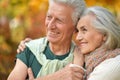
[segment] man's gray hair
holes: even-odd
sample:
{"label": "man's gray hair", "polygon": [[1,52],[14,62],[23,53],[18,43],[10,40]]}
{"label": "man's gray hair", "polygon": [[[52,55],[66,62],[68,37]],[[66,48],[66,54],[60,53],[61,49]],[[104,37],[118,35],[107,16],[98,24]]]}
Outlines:
{"label": "man's gray hair", "polygon": [[74,9],[73,15],[71,16],[74,23],[74,25],[76,25],[82,13],[86,8],[86,4],[84,0],[53,0],[49,0],[49,4],[51,1],[55,2],[60,3],[67,5],[68,5]]}
{"label": "man's gray hair", "polygon": [[105,35],[107,39],[106,40],[106,41],[104,45],[107,49],[111,49],[120,48],[120,26],[115,16],[110,12],[106,9],[102,7],[95,6],[93,7],[87,8],[83,14],[82,16],[93,14],[91,15],[95,15],[95,19],[92,21],[92,25],[98,30]]}

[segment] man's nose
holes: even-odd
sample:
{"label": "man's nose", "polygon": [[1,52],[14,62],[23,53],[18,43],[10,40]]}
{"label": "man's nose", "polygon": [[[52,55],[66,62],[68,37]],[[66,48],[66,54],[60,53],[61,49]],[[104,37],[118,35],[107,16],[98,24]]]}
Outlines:
{"label": "man's nose", "polygon": [[49,22],[47,27],[51,29],[55,28],[55,19],[53,17]]}

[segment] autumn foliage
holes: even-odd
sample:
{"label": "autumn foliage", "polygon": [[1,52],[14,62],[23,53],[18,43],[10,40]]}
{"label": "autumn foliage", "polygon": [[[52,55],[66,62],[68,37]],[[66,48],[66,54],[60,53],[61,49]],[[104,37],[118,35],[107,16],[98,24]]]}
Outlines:
{"label": "autumn foliage", "polygon": [[[48,0],[0,0],[0,80],[6,80],[7,78],[7,77],[13,68],[15,63],[15,58],[17,46],[18,46],[19,42],[27,37],[29,37],[33,39],[38,38],[42,36],[45,36],[45,27],[44,22],[46,14],[46,12],[48,8]],[[97,5],[102,6],[108,9],[114,14],[115,14],[118,20],[120,21],[120,1],[118,0],[85,0],[87,4],[88,7],[91,6]],[[75,36],[72,38],[75,39]]]}

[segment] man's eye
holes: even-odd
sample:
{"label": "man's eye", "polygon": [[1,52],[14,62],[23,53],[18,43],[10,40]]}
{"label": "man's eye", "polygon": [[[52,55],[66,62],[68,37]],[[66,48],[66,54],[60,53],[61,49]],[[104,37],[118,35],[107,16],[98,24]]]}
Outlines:
{"label": "man's eye", "polygon": [[57,19],[55,20],[59,23],[63,23],[63,21],[59,19]]}

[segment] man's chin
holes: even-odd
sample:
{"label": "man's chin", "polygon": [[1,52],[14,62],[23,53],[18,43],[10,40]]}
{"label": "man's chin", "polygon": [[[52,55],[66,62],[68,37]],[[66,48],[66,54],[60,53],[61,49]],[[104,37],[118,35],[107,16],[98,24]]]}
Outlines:
{"label": "man's chin", "polygon": [[56,42],[56,39],[54,38],[47,37],[48,41],[51,42]]}

